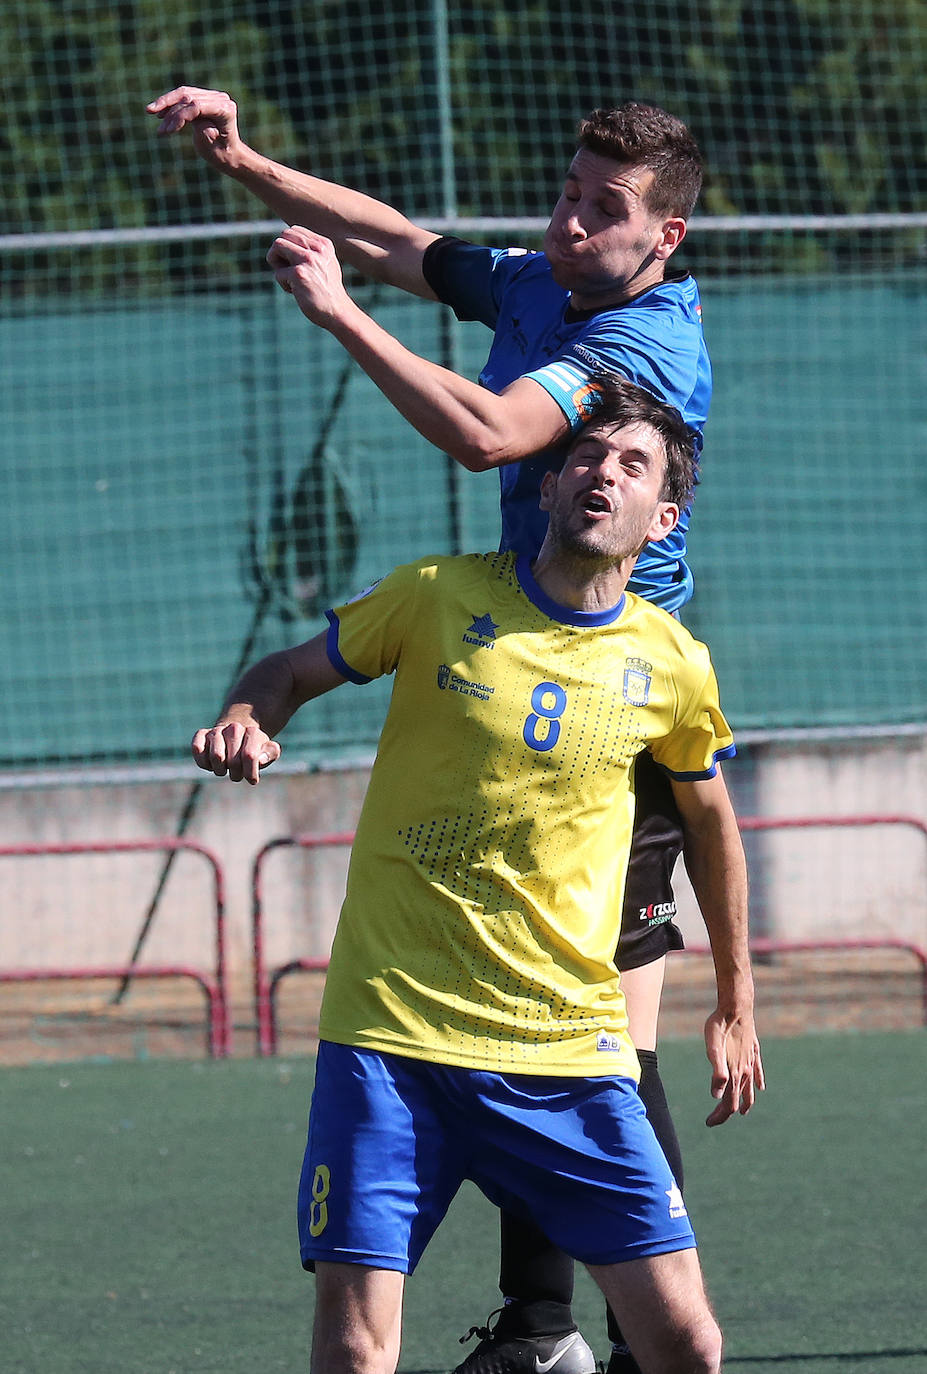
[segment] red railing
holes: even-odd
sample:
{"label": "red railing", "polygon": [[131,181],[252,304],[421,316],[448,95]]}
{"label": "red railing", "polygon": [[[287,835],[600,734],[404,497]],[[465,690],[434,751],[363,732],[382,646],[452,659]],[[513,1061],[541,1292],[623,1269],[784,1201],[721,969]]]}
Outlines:
{"label": "red railing", "polygon": [[[257,853],[252,870],[252,924],[254,971],[254,991],[258,1055],[265,1056],[276,1054],[278,1039],[275,995],[281,979],[296,971],[324,971],[329,963],[327,958],[308,959],[296,958],[269,971],[266,966],[264,944],[263,864],[268,854],[276,849],[289,846],[309,849],[350,846],[355,836],[350,831],[330,834],[310,834],[281,837],[270,841]],[[920,832],[927,846],[927,823],[919,818],[901,814],[867,814],[848,816],[786,817],[740,817],[738,823],[742,833],[794,829],[893,826],[910,827]],[[910,953],[921,965],[923,1020],[927,1026],[927,951],[915,943],[886,937],[886,939],[834,941],[793,941],[756,938],[751,940],[751,950],[757,954],[841,951],[852,949],[896,949]],[[689,953],[710,954],[710,946],[689,946]]]}
{"label": "red railing", "polygon": [[[810,941],[791,941],[756,937],[750,940],[751,955],[772,955],[798,953],[845,953],[849,951],[874,950],[893,950],[910,954],[920,964],[922,1023],[927,1027],[927,949],[912,942],[893,938],[851,939],[839,941],[814,940]],[[685,954],[706,956],[711,954],[711,945],[686,945]]]}
{"label": "red railing", "polygon": [[103,967],[0,969],[0,982],[19,983],[48,981],[186,978],[195,981],[205,994],[207,1013],[207,1050],[213,1058],[227,1057],[231,1048],[231,1028],[228,1007],[225,941],[225,885],[221,866],[210,850],[194,842],[174,837],[135,841],[104,841],[79,843],[0,846],[0,858],[22,858],[90,854],[116,854],[184,851],[200,855],[209,865],[213,874],[215,917],[215,967],[208,972],[186,965],[140,965],[126,964]]}
{"label": "red railing", "polygon": [[338,832],[327,834],[309,834],[279,837],[266,843],[257,854],[253,862],[251,883],[252,903],[253,982],[256,1026],[256,1046],[259,1057],[276,1054],[277,1038],[275,995],[280,980],[293,971],[323,971],[328,967],[329,958],[292,960],[268,972],[265,959],[264,940],[263,867],[268,855],[275,850],[285,847],[312,849],[332,847],[349,847],[354,841],[354,832]]}
{"label": "red railing", "polygon": [[[890,937],[843,940],[810,940],[794,941],[751,937],[751,953],[760,955],[769,954],[844,952],[848,950],[895,950],[908,953],[920,964],[922,1019],[927,1026],[927,950],[914,942]],[[741,817],[738,822],[741,832],[757,832],[794,829],[898,826],[911,828],[920,833],[927,846],[927,822],[919,818],[902,814],[872,814],[849,816],[803,817],[776,818],[764,817]],[[710,945],[687,945],[687,952],[697,956],[711,954]]]}

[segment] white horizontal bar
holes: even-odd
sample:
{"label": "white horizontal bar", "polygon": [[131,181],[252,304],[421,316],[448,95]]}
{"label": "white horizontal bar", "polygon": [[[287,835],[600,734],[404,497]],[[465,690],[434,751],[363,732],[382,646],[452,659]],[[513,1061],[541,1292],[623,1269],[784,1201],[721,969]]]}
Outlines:
{"label": "white horizontal bar", "polygon": [[[49,232],[0,235],[0,251],[18,252],[115,245],[152,244],[278,234],[285,223],[279,220],[258,220],[170,226]],[[842,215],[766,215],[695,217],[688,223],[690,233],[819,232],[828,230],[843,232],[927,228],[927,212]],[[421,226],[443,234],[512,232],[541,233],[547,228],[548,219],[535,217],[453,217],[422,220]]]}

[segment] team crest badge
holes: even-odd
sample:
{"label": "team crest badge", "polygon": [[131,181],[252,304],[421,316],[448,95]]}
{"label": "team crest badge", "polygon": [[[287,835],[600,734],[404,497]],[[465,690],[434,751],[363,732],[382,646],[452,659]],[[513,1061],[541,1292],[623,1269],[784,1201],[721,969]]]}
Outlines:
{"label": "team crest badge", "polygon": [[652,679],[652,664],[642,659],[636,658],[628,658],[625,662],[625,668],[623,678],[623,699],[629,704],[635,706],[645,706],[648,702]]}

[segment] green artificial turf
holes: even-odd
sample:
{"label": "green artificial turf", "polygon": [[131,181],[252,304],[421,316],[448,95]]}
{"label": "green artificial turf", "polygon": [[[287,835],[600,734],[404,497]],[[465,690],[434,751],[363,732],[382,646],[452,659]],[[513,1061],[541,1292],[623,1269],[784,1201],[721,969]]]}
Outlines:
{"label": "green artificial turf", "polygon": [[[0,1323],[5,1374],[185,1374],[306,1369],[313,1282],[298,1266],[293,1202],[313,1073],[310,1060],[281,1062],[72,1064],[0,1071],[4,1131],[0,1179],[4,1221],[0,1284]],[[927,1367],[927,1169],[927,1035],[917,1032],[878,1035],[820,1036],[774,1041],[765,1046],[770,1088],[752,1116],[710,1131],[701,1124],[710,1107],[707,1064],[696,1042],[670,1042],[661,1049],[661,1066],[685,1154],[687,1202],[698,1233],[708,1286],[726,1334],[728,1369],[746,1374],[922,1374]],[[494,1210],[467,1185],[408,1286],[402,1371],[448,1371],[468,1351],[456,1339],[497,1305],[497,1243]],[[603,1360],[608,1354],[601,1303],[587,1275],[579,1274],[574,1308],[585,1334]]]}

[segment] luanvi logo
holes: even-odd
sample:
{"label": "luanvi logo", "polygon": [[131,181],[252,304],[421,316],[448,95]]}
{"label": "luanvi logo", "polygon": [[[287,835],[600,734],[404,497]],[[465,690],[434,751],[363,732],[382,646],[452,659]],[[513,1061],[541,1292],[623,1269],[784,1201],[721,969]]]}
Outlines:
{"label": "luanvi logo", "polygon": [[477,647],[495,649],[495,636],[499,626],[488,613],[475,617],[475,618],[462,637],[463,642]]}

